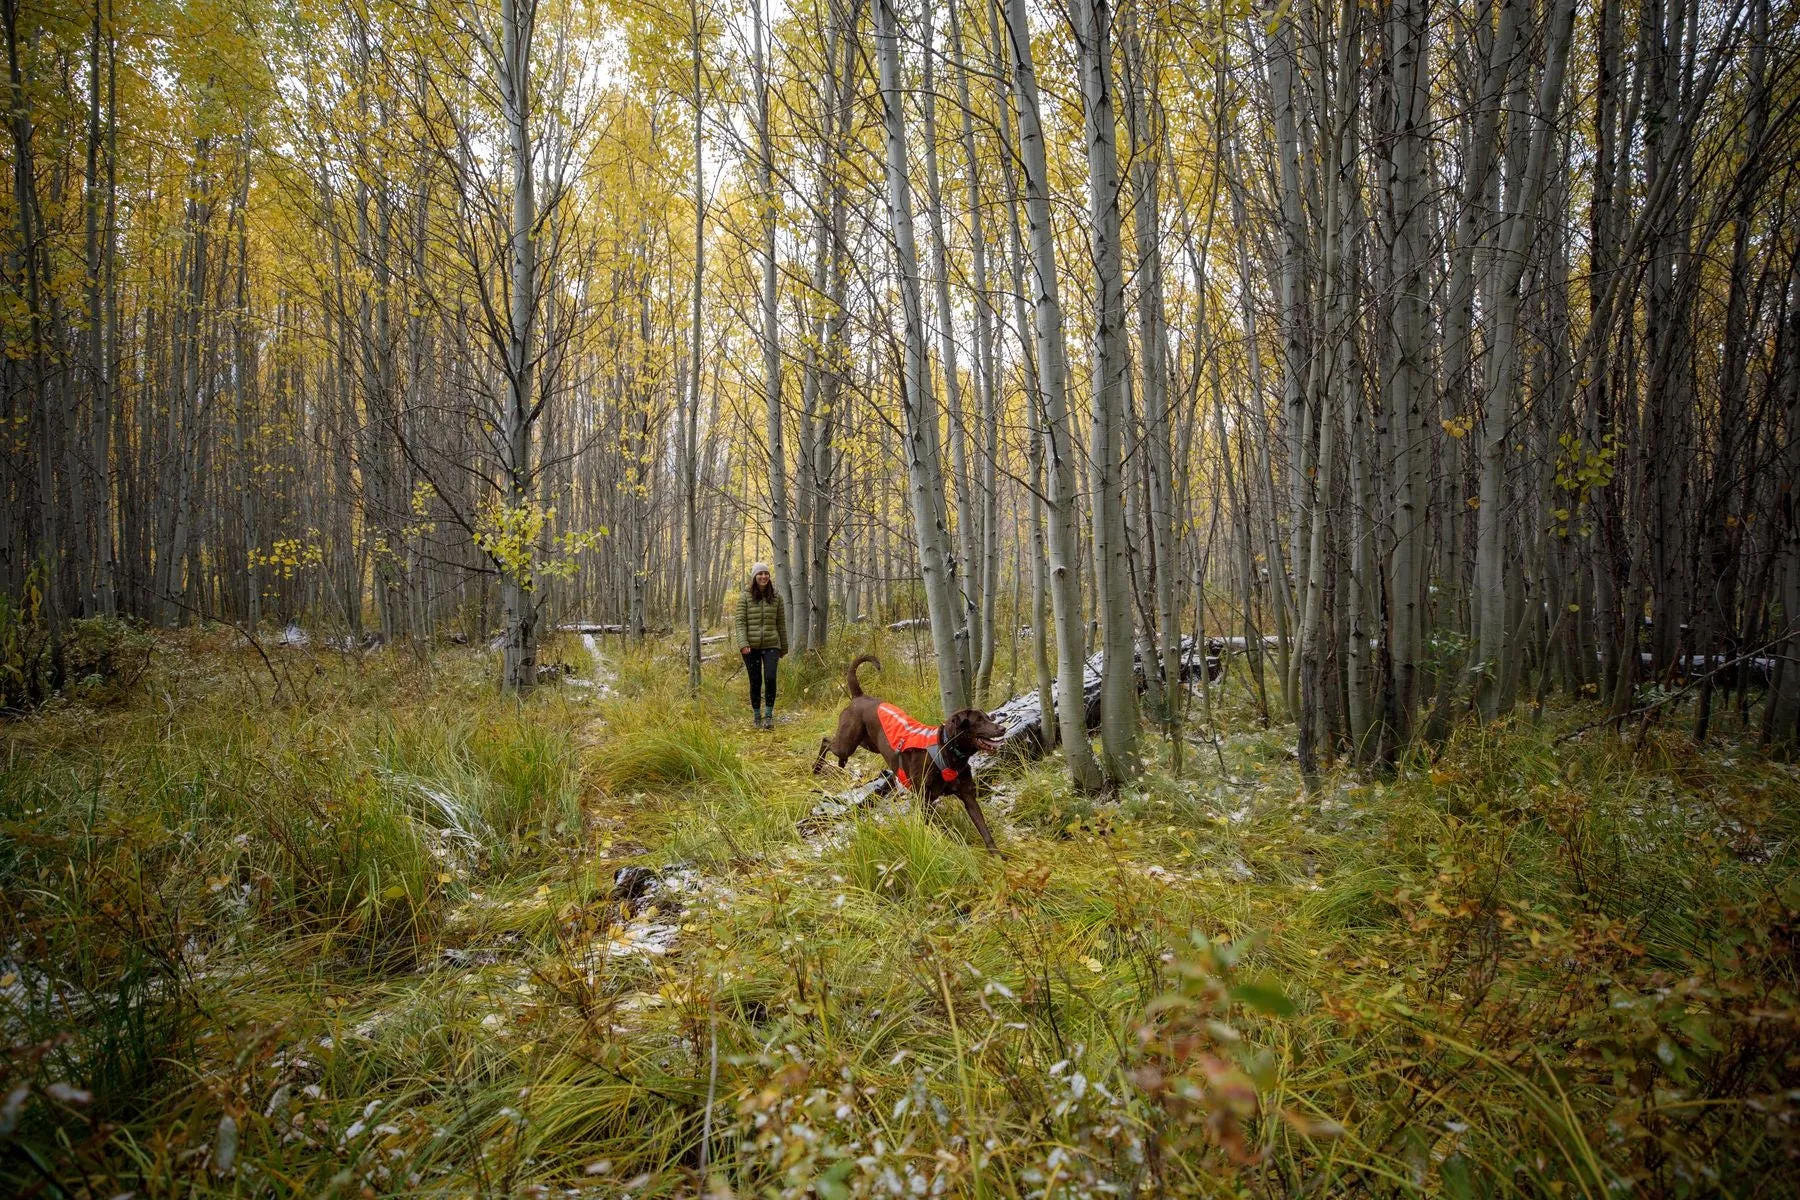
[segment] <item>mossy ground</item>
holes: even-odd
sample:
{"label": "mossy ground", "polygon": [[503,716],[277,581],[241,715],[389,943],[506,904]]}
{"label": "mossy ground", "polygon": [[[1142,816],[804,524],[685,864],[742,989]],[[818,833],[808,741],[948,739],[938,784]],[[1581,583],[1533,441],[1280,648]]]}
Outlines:
{"label": "mossy ground", "polygon": [[[224,634],[163,638],[141,685],[124,701],[65,704],[0,729],[0,1013],[9,1046],[0,1125],[0,1191],[47,1195],[758,1195],[1442,1194],[1447,1195],[1786,1194],[1800,1167],[1800,884],[1795,873],[1800,776],[1725,738],[1696,749],[1675,729],[1557,739],[1593,715],[1577,708],[1459,733],[1434,761],[1387,780],[1340,775],[1307,799],[1290,762],[1291,729],[1257,730],[1230,679],[1217,699],[1222,738],[1189,723],[1178,773],[1167,744],[1146,733],[1147,773],[1119,797],[1072,796],[1052,761],[996,771],[986,801],[1005,856],[986,856],[961,814],[887,800],[849,817],[819,818],[812,755],[835,719],[849,647],[784,667],[781,722],[756,733],[730,662],[709,664],[701,697],[689,698],[678,648],[608,649],[611,690],[552,686],[520,705],[496,695],[486,655],[275,651],[274,671]],[[635,913],[610,897],[616,869],[682,867],[675,885]],[[935,688],[891,646],[880,692],[930,716]],[[579,644],[550,648],[587,673]]]}

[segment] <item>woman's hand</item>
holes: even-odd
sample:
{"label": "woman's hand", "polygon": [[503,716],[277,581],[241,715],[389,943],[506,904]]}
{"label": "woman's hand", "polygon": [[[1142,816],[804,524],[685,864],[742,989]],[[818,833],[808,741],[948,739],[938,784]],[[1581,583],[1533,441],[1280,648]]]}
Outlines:
{"label": "woman's hand", "polygon": [[745,645],[740,647],[740,654],[746,656],[751,653],[751,646]]}

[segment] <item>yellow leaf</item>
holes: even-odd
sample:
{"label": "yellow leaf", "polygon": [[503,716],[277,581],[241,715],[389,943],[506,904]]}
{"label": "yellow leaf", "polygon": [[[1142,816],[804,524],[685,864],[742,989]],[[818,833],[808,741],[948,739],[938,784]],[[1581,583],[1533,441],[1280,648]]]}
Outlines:
{"label": "yellow leaf", "polygon": [[1103,963],[1097,958],[1090,956],[1085,959],[1085,965],[1090,972],[1099,973],[1103,971],[1104,967]]}
{"label": "yellow leaf", "polygon": [[405,896],[406,892],[405,888],[399,884],[391,885],[382,892],[382,898],[389,900],[396,900]]}

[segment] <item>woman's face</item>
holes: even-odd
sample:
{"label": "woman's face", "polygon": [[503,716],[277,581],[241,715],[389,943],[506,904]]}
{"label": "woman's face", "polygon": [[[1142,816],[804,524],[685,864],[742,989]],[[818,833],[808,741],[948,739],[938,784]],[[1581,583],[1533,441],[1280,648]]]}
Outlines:
{"label": "woman's face", "polygon": [[763,571],[756,574],[754,581],[758,586],[768,586],[771,582],[771,574],[767,571]]}

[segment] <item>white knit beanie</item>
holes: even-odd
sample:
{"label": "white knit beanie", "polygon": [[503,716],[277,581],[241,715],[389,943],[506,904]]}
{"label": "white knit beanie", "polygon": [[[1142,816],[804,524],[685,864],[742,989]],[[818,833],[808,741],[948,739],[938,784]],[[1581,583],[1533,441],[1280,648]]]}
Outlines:
{"label": "white knit beanie", "polygon": [[753,564],[750,574],[753,581],[758,574],[771,572],[769,567],[766,563],[758,562]]}

